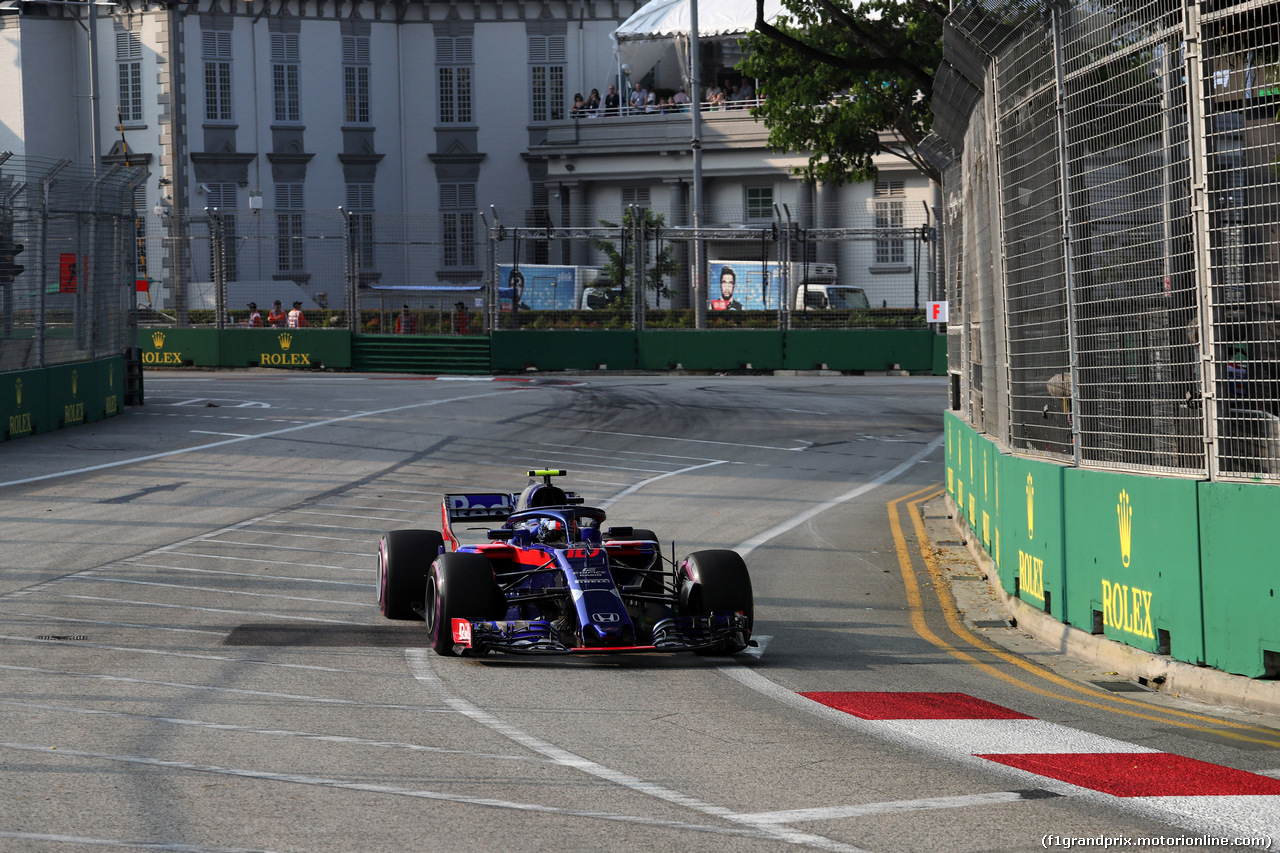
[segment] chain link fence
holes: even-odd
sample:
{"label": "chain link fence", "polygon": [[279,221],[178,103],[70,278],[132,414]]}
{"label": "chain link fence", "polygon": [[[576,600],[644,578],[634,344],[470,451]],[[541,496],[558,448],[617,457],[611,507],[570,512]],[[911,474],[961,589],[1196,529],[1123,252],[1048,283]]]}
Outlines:
{"label": "chain link fence", "polygon": [[1017,451],[1085,466],[1213,478],[1280,479],[1280,127],[1280,2],[1177,4],[1152,0],[1134,3],[958,4],[947,23],[948,98],[933,102],[940,113],[936,161],[944,170],[945,226],[954,237],[946,246],[945,275],[951,310],[949,366],[956,378],[952,403],[975,424]]}
{"label": "chain link fence", "polygon": [[[494,329],[607,328],[863,328],[924,326],[924,305],[938,294],[938,233],[928,210],[907,213],[897,204],[853,227],[812,227],[813,211],[798,211],[796,218],[694,227],[669,223],[687,218],[684,213],[632,207],[594,223],[554,226],[546,210],[397,215],[309,210],[207,210],[185,217],[147,216],[140,264],[148,290],[142,302],[150,323],[223,326],[247,322],[251,301],[264,316],[277,299],[286,310],[299,300],[311,325],[370,333],[411,331],[420,334],[476,333]],[[695,288],[699,268],[704,289]]]}
{"label": "chain link fence", "polygon": [[134,240],[133,193],[145,176],[145,170],[117,166],[96,168],[59,160],[24,157],[0,153],[0,371],[31,369],[91,360],[124,353],[128,345],[127,329],[135,291],[130,247]]}

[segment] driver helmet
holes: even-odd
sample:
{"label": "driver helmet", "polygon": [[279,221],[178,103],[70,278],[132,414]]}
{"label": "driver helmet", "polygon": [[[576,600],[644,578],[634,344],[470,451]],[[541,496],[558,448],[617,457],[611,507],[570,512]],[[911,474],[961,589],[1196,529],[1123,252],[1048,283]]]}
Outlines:
{"label": "driver helmet", "polygon": [[539,530],[535,537],[541,542],[548,543],[562,543],[566,541],[566,532],[563,524],[560,520],[552,518],[544,518],[539,521]]}

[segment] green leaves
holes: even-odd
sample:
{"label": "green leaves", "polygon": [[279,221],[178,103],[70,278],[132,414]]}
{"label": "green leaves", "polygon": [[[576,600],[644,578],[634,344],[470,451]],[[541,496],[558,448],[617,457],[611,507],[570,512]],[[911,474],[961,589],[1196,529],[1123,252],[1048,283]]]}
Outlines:
{"label": "green leaves", "polygon": [[897,156],[938,181],[939,175],[915,150],[931,126],[930,100],[934,73],[942,58],[942,22],[947,10],[930,0],[869,0],[856,5],[838,0],[783,0],[788,12],[774,26],[764,22],[745,41],[746,57],[738,66],[743,75],[757,78],[767,100],[754,111],[770,130],[769,143],[775,151],[811,151],[809,162],[801,171],[807,178],[831,183],[870,180],[877,174],[872,158],[882,153]]}

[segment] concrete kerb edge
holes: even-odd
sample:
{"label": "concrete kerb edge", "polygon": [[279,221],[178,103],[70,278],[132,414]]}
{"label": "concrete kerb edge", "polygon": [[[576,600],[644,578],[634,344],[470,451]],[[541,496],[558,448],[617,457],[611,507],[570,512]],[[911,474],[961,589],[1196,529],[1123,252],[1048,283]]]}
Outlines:
{"label": "concrete kerb edge", "polygon": [[946,495],[946,505],[956,532],[983,573],[1005,612],[1015,621],[1019,629],[1068,656],[1115,672],[1125,677],[1171,695],[1267,714],[1280,714],[1280,682],[1259,680],[1187,663],[1137,649],[1099,635],[1095,635],[1065,624],[1009,594],[1000,584],[994,563],[967,525],[963,513],[951,496]]}

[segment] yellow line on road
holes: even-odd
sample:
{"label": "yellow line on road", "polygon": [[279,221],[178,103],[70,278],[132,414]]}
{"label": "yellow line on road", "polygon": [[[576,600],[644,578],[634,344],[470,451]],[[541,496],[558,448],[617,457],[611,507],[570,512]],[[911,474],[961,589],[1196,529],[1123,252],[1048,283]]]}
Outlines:
{"label": "yellow line on road", "polygon": [[[1039,695],[1140,719],[1177,726],[1242,741],[1280,747],[1273,730],[1173,709],[1154,709],[1141,702],[1112,695],[1070,680],[1005,650],[996,648],[972,633],[964,624],[934,554],[925,531],[919,505],[944,493],[940,483],[888,502],[887,509],[913,626],[917,633],[930,644],[1004,682]],[[1052,691],[1028,682],[988,664],[937,636],[927,624],[921,593],[900,519],[900,505],[909,501],[908,508],[918,543],[920,556],[930,576],[948,626],[955,636],[972,646],[1065,689],[1093,697],[1083,698]],[[1260,738],[1222,728],[1267,733],[1271,738]],[[1212,724],[1204,726],[1173,717]],[[1133,706],[1141,711],[1116,706]]]}

